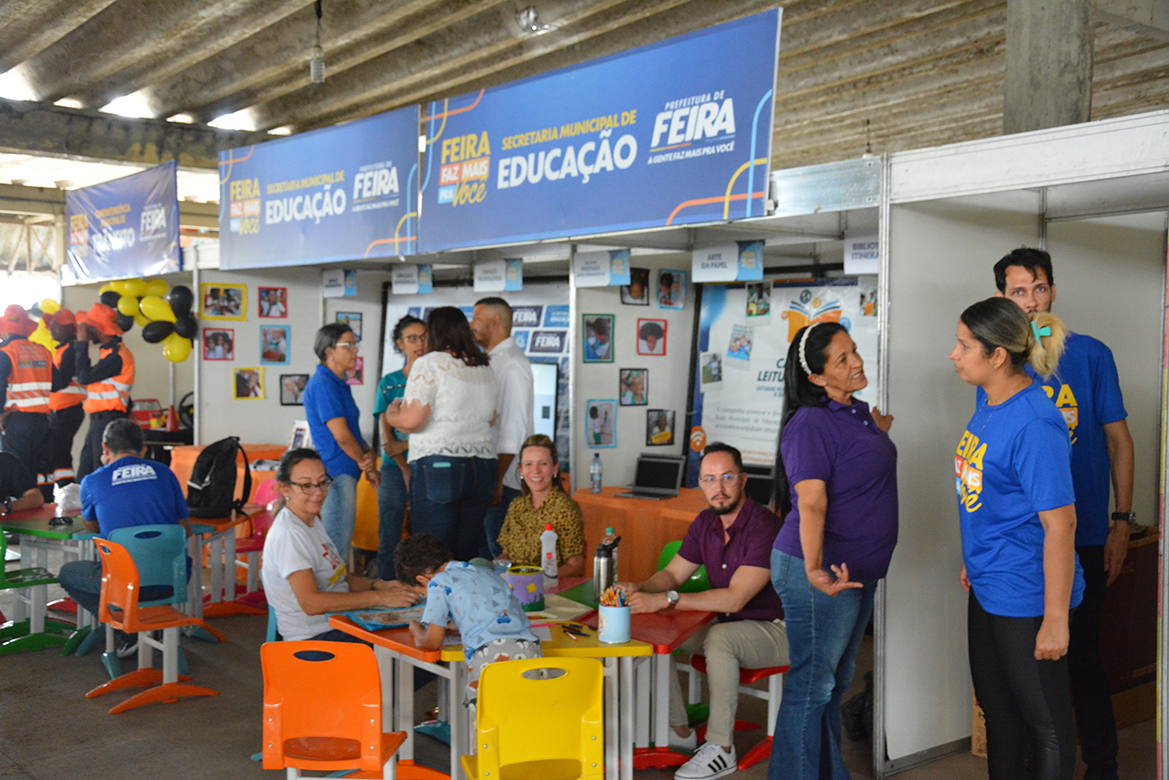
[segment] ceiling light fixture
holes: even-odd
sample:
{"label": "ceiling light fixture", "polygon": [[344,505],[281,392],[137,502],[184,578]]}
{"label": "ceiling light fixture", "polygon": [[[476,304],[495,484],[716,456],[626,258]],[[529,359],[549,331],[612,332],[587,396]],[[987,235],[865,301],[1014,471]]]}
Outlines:
{"label": "ceiling light fixture", "polygon": [[312,50],[312,56],[310,62],[310,76],[313,83],[319,84],[325,82],[325,65],[321,40],[322,0],[315,0],[316,27],[315,44]]}
{"label": "ceiling light fixture", "polygon": [[524,33],[530,35],[543,35],[556,29],[557,26],[541,22],[539,16],[538,12],[534,6],[530,6],[522,10],[516,12],[516,16],[517,22]]}

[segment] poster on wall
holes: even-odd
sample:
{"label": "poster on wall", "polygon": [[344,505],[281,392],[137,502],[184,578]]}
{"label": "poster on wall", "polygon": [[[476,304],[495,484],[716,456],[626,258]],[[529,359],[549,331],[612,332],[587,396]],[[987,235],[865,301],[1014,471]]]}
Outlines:
{"label": "poster on wall", "polygon": [[67,263],[72,276],[76,281],[99,281],[154,276],[181,271],[181,255],[179,247],[179,217],[177,193],[177,163],[170,161],[142,172],[101,184],[65,192],[67,231]]}
{"label": "poster on wall", "polygon": [[[559,237],[737,219],[763,215],[768,176],[781,10],[772,10],[556,71],[428,104],[423,119],[427,142],[422,164],[421,193],[425,214],[419,239],[419,251],[430,252]],[[727,67],[730,59],[750,67]]]}
{"label": "poster on wall", "polygon": [[[708,285],[703,289],[699,323],[697,367],[695,373],[694,406],[689,439],[688,485],[696,483],[699,453],[706,442],[723,441],[741,449],[745,463],[768,466],[773,464],[782,408],[787,350],[795,334],[810,322],[837,321],[847,327],[867,365],[876,367],[877,347],[876,288],[848,279],[831,281],[770,283],[768,317],[749,316],[748,301],[754,294],[757,312],[762,297],[757,285]],[[876,391],[873,385],[855,394],[858,399],[871,403]]]}
{"label": "poster on wall", "polygon": [[315,264],[329,261],[412,255],[417,249],[417,176],[419,109],[415,105],[363,119],[260,144],[219,152],[221,190],[219,220],[220,266],[222,270]]}

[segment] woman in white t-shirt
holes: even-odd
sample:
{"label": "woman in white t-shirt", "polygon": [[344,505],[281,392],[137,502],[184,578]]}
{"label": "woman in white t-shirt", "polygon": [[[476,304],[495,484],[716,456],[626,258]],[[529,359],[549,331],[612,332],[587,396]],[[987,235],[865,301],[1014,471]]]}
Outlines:
{"label": "woman in white t-shirt", "polygon": [[284,501],[265,540],[261,573],[266,596],[276,615],[278,631],[284,640],[306,640],[358,641],[351,635],[328,626],[326,613],[354,609],[410,606],[418,601],[418,596],[397,581],[372,580],[350,574],[318,516],[332,481],[317,453],[313,449],[299,448],[285,452],[279,463],[276,479]]}
{"label": "woman in white t-shirt", "polygon": [[476,346],[465,314],[456,307],[443,307],[432,310],[427,319],[427,345],[431,351],[416,360],[411,370],[403,397],[392,402],[383,416],[387,424],[410,435],[408,457],[410,468],[410,516],[412,531],[433,533],[450,548],[456,560],[467,561],[477,555],[484,532],[483,520],[494,492],[498,475],[495,446],[492,430],[499,387],[485,353]]}

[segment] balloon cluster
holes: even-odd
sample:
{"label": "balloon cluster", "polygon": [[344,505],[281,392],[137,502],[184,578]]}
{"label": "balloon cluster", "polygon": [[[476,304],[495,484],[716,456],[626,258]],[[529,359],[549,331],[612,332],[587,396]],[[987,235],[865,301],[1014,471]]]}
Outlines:
{"label": "balloon cluster", "polygon": [[100,288],[101,302],[117,311],[117,325],[126,333],[136,323],[142,327],[142,338],[149,343],[163,343],[163,355],[171,362],[182,362],[190,355],[198,328],[197,322],[191,311],[194,300],[192,291],[184,285],[176,285],[168,290],[166,282],[160,279],[145,280],[138,278],[108,283]]}

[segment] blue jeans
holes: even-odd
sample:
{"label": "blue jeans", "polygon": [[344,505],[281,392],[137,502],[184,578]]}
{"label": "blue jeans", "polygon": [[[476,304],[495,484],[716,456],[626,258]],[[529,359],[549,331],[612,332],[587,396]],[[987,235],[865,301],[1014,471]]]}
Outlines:
{"label": "blue jeans", "polygon": [[432,533],[450,547],[454,560],[468,561],[477,555],[484,532],[483,521],[496,485],[497,469],[495,459],[430,456],[412,461],[410,482],[411,520],[413,533]]}
{"label": "blue jeans", "polygon": [[[65,591],[80,607],[97,616],[99,612],[102,566],[100,561],[83,560],[66,562],[62,566],[57,576],[58,582]],[[141,588],[139,598],[142,602],[170,597],[174,592],[172,586],[160,585],[148,585]],[[187,555],[187,576],[189,582],[192,571],[192,559]]]}
{"label": "blue jeans", "polygon": [[841,737],[840,705],[853,677],[857,654],[873,609],[877,580],[865,580],[863,588],[845,590],[831,598],[808,583],[803,560],[773,549],[771,561],[772,582],[784,605],[791,665],[776,723],[767,780],[847,780],[851,777],[844,765],[840,747]]}
{"label": "blue jeans", "polygon": [[356,513],[356,494],[357,478],[347,474],[333,475],[333,483],[320,511],[320,518],[326,531],[336,547],[342,560],[348,566],[350,559],[350,550],[355,527]]}
{"label": "blue jeans", "polygon": [[397,547],[402,538],[404,519],[409,496],[402,470],[396,460],[383,455],[381,466],[381,480],[378,490],[379,524],[379,543],[377,559],[377,575],[379,579],[391,581],[395,579],[394,568],[394,556]]}
{"label": "blue jeans", "polygon": [[509,487],[504,485],[501,500],[498,505],[488,508],[484,520],[485,543],[481,547],[478,553],[480,557],[492,560],[498,557],[503,551],[497,540],[505,520],[508,509],[513,500],[522,495],[521,491]]}

